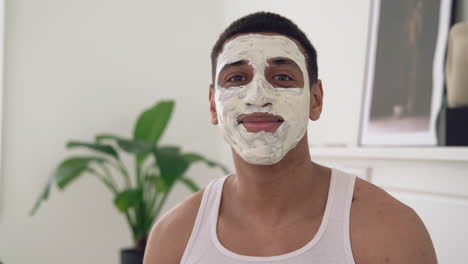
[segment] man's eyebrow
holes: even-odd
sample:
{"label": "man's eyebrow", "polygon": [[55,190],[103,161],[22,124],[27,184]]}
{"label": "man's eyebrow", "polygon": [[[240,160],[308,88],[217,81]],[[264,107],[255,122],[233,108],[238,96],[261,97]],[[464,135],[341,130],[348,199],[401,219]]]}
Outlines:
{"label": "man's eyebrow", "polygon": [[248,61],[246,60],[241,60],[237,61],[224,65],[220,72],[221,72],[228,69],[229,68],[237,66],[240,66],[248,64]]}
{"label": "man's eyebrow", "polygon": [[278,65],[289,64],[290,64],[294,65],[298,67],[298,65],[293,60],[286,58],[278,57],[280,58],[275,58],[271,59],[270,63]]}

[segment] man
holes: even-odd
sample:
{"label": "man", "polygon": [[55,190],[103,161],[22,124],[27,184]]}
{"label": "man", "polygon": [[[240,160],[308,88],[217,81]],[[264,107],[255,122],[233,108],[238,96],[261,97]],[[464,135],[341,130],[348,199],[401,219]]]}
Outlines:
{"label": "man", "polygon": [[316,52],[304,33],[291,21],[276,14],[260,12],[246,16],[232,23],[219,38],[212,51],[213,84],[208,88],[212,123],[220,126],[226,141],[231,145],[235,168],[235,173],[213,181],[203,190],[193,195],[165,214],[152,228],[145,255],[144,264],[203,263],[208,264],[261,262],[268,263],[365,263],[432,264],[437,262],[432,242],[424,225],[415,212],[379,188],[352,175],[314,163],[310,159],[306,133],[308,120],[318,120],[322,111],[323,93],[322,83],[317,77]]}

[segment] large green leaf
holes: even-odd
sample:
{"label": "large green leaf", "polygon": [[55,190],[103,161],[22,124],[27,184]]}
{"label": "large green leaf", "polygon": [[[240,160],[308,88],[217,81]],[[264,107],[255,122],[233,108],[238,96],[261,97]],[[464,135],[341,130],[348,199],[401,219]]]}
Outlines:
{"label": "large green leaf", "polygon": [[104,158],[94,157],[73,157],[65,160],[61,163],[55,171],[53,176],[58,187],[62,190],[69,184],[84,172],[88,167],[90,162],[105,162]]}
{"label": "large green leaf", "polygon": [[189,163],[202,162],[208,166],[211,167],[217,167],[221,169],[225,174],[229,174],[230,173],[228,169],[226,167],[219,163],[208,159],[201,155],[202,154],[194,153],[186,153],[182,154],[183,158],[187,160]]}
{"label": "large green leaf", "polygon": [[139,154],[147,154],[152,152],[153,150],[154,144],[151,142],[143,140],[131,140],[127,139],[117,136],[109,134],[101,134],[95,137],[97,142],[101,142],[105,140],[114,140],[118,145],[121,148],[125,151],[130,153]]}
{"label": "large green leaf", "polygon": [[114,200],[114,201],[115,206],[120,210],[118,211],[124,212],[130,208],[133,208],[137,206],[142,200],[142,190],[139,188],[135,189],[128,189],[118,193]]}
{"label": "large green leaf", "polygon": [[185,177],[181,177],[180,179],[182,183],[184,183],[188,188],[194,192],[196,192],[200,190],[200,188],[192,179]]}
{"label": "large green leaf", "polygon": [[182,156],[178,147],[170,146],[165,147],[155,147],[154,153],[158,167],[159,167],[161,176],[165,182],[169,187],[173,185],[173,183],[183,175],[189,166],[189,162]]}
{"label": "large green leaf", "polygon": [[42,201],[47,200],[50,192],[51,187],[56,183],[58,187],[62,190],[69,184],[84,172],[88,167],[90,162],[104,162],[105,160],[101,158],[97,157],[72,157],[65,160],[57,167],[52,175],[48,180],[41,193],[36,201],[34,206],[30,212],[31,215],[35,214],[39,207]]}
{"label": "large green leaf", "polygon": [[116,141],[122,137],[114,135],[113,134],[103,133],[104,134],[99,134],[95,136],[95,142],[99,143],[103,143],[101,142],[108,140]]}
{"label": "large green leaf", "polygon": [[48,199],[48,198],[50,191],[51,188],[54,182],[54,178],[52,177],[50,177],[47,182],[38,198],[37,199],[33,207],[30,212],[30,214],[31,216],[35,214],[40,206],[41,202]]}
{"label": "large green leaf", "polygon": [[164,193],[168,191],[169,189],[167,185],[161,176],[154,174],[150,174],[152,175],[147,175],[146,178],[148,181],[149,182],[155,185],[156,191],[156,192],[160,193]]}
{"label": "large green leaf", "polygon": [[122,140],[118,140],[118,143],[121,148],[127,152],[137,154],[147,154],[152,152],[153,148],[153,144],[150,142],[139,140],[124,140],[120,139]]}
{"label": "large green leaf", "polygon": [[71,141],[67,143],[66,147],[69,148],[84,147],[99,152],[110,155],[116,158],[116,159],[120,159],[117,152],[112,145],[96,143],[89,143],[77,141]]}
{"label": "large green leaf", "polygon": [[163,179],[163,178],[159,176],[154,179],[155,187],[157,192],[164,193],[169,191],[169,187]]}
{"label": "large green leaf", "polygon": [[171,101],[162,101],[158,103],[149,109],[140,114],[135,125],[134,130],[134,139],[139,140],[149,141],[155,143],[157,143],[162,135],[170,119],[174,106],[174,101],[170,100]]}
{"label": "large green leaf", "polygon": [[[134,133],[133,138],[136,140],[142,140],[151,142],[157,144],[159,140],[166,128],[172,114],[174,106],[174,101],[161,101],[149,109],[140,114],[134,127]],[[137,166],[139,167],[147,157],[148,153],[139,153],[136,158]]]}

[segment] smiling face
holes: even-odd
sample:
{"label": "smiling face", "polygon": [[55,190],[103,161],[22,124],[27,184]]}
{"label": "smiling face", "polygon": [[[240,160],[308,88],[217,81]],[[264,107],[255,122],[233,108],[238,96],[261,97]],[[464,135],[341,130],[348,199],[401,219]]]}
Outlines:
{"label": "smiling face", "polygon": [[305,58],[295,42],[286,37],[278,35],[269,35],[249,34],[236,37],[225,43],[223,50],[218,56],[214,92],[214,99],[217,112],[217,118],[225,139],[244,160],[252,164],[261,165],[270,165],[278,162],[293,148],[305,134],[309,117],[310,101],[310,93],[308,75]]}

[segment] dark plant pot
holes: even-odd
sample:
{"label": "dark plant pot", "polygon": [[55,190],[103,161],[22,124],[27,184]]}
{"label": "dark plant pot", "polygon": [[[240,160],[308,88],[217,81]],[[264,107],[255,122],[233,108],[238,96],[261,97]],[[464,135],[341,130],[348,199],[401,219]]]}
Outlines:
{"label": "dark plant pot", "polygon": [[143,262],[144,251],[131,248],[133,249],[122,249],[121,252],[121,264],[142,264]]}

